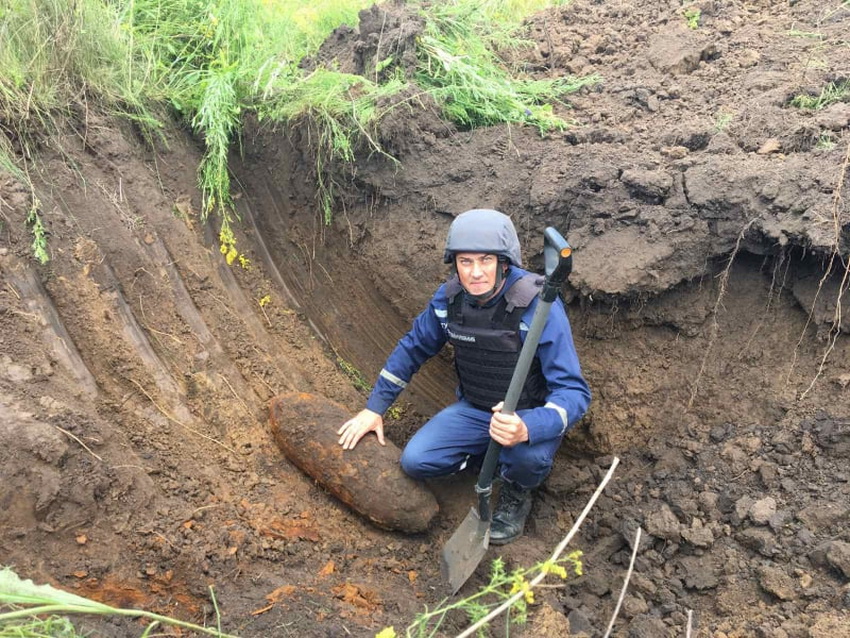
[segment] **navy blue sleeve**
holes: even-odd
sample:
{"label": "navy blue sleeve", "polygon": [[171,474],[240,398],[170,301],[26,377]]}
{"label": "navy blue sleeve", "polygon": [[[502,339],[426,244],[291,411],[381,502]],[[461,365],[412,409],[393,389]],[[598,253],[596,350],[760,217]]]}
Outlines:
{"label": "navy blue sleeve", "polygon": [[424,362],[437,354],[446,342],[445,326],[447,319],[447,303],[442,285],[432,298],[427,308],[416,317],[410,331],[401,338],[387,360],[374,386],[366,405],[368,409],[382,415],[392,404]]}
{"label": "navy blue sleeve", "polygon": [[[579,361],[565,309],[559,298],[552,305],[540,339],[537,352],[549,392],[545,406],[517,412],[527,426],[531,443],[557,438],[574,425],[587,411],[591,398],[590,390],[582,375]],[[530,326],[539,298],[523,313],[523,324]],[[527,329],[520,334],[524,340]]]}

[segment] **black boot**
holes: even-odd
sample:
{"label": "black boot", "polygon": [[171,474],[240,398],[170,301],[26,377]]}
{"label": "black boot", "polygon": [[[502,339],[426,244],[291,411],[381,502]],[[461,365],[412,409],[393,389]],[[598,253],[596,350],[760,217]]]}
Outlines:
{"label": "black boot", "polygon": [[490,543],[494,545],[502,545],[510,543],[522,535],[526,520],[532,507],[532,491],[521,487],[506,480],[502,485],[500,492],[497,506],[493,516],[490,533]]}

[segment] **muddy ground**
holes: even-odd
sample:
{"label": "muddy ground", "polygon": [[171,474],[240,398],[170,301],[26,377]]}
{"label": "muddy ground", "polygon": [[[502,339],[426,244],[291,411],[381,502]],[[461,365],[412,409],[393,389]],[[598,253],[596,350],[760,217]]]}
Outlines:
{"label": "muddy ground", "polygon": [[[442,244],[453,215],[471,207],[495,207],[514,216],[529,264],[539,268],[543,227],[557,226],[575,247],[575,269],[566,292],[578,350],[595,399],[588,415],[567,437],[553,472],[538,494],[527,536],[498,552],[514,567],[545,559],[570,528],[616,455],[621,464],[571,547],[584,551],[584,576],[539,593],[524,635],[603,635],[618,597],[639,526],[643,531],[631,583],[613,634],[648,638],[685,635],[689,616],[694,636],[850,637],[850,360],[842,305],[850,243],[846,174],[850,144],[850,105],[846,100],[813,112],[789,106],[790,98],[850,78],[850,9],[846,2],[702,0],[698,28],[688,28],[679,1],[633,3],[580,0],[530,21],[534,48],[510,57],[535,77],[598,73],[603,79],[555,108],[575,125],[548,137],[519,126],[462,131],[439,119],[427,100],[395,106],[375,135],[400,164],[364,152],[355,172],[335,171],[340,201],[330,226],[320,221],[308,129],[272,130],[249,122],[242,156],[233,158],[238,183],[239,245],[250,266],[226,266],[212,229],[199,220],[198,143],[176,129],[156,152],[144,148],[129,125],[90,111],[66,122],[59,136],[39,147],[33,174],[52,261],[40,267],[29,256],[27,191],[10,176],[0,176],[0,559],[25,576],[118,605],[142,607],[201,622],[214,622],[208,587],[214,586],[224,629],[242,636],[370,636],[388,624],[400,629],[442,598],[439,551],[473,502],[472,475],[432,483],[441,510],[430,530],[413,536],[379,530],[341,505],[284,459],[269,434],[267,402],[284,391],[311,392],[358,411],[385,356],[444,275]],[[316,61],[365,74],[390,46],[404,65],[420,23],[399,4],[364,12],[359,30],[340,29]],[[448,359],[440,357],[422,371],[388,424],[389,437],[400,446],[420,422],[451,398],[454,381]],[[101,636],[140,635],[141,625],[91,620],[85,625]],[[472,592],[487,576],[483,568],[463,591]],[[446,636],[466,626],[453,616]]]}

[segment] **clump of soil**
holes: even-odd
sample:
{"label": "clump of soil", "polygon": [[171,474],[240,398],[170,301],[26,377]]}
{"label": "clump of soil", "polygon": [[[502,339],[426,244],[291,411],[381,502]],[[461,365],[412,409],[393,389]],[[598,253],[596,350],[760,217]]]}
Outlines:
{"label": "clump of soil", "polygon": [[[338,503],[283,458],[268,432],[266,402],[283,392],[311,392],[358,410],[384,358],[444,275],[441,245],[453,216],[472,207],[495,207],[514,216],[528,263],[539,268],[543,228],[555,225],[575,247],[575,268],[567,291],[571,323],[594,401],[589,414],[567,438],[553,472],[539,493],[526,537],[498,551],[514,567],[542,561],[570,528],[616,455],[618,471],[572,545],[584,552],[584,576],[539,594],[526,635],[602,635],[616,603],[640,526],[635,567],[615,631],[620,636],[683,636],[689,622],[700,636],[850,636],[850,497],[850,404],[844,266],[850,246],[846,175],[850,142],[850,104],[842,100],[817,111],[791,107],[790,98],[846,79],[847,3],[700,0],[698,28],[689,27],[680,2],[653,0],[636,6],[580,0],[529,21],[534,47],[510,59],[536,77],[599,73],[603,80],[556,108],[575,125],[549,138],[519,127],[460,131],[436,118],[434,109],[396,108],[375,134],[402,164],[364,156],[346,180],[333,224],[323,226],[316,203],[309,136],[302,130],[274,132],[251,125],[235,167],[241,184],[239,246],[252,262],[247,269],[224,265],[211,226],[199,219],[195,174],[199,151],[177,131],[154,158],[123,123],[89,112],[82,135],[69,126],[57,144],[39,149],[35,181],[53,259],[43,268],[28,258],[26,190],[6,175],[0,183],[0,482],[0,549],[20,574],[115,604],[139,606],[199,621],[212,619],[207,585],[214,585],[226,630],[241,635],[370,636],[388,624],[399,629],[442,598],[439,551],[474,502],[471,474],[433,483],[442,510],[430,531],[412,536],[379,530]],[[338,30],[315,61],[369,74],[383,41],[406,53],[422,22],[399,4],[368,10],[359,29]],[[440,357],[421,371],[387,429],[397,445],[453,395],[449,359]],[[140,627],[99,623],[100,636],[141,633]],[[468,591],[487,578],[483,565]]]}

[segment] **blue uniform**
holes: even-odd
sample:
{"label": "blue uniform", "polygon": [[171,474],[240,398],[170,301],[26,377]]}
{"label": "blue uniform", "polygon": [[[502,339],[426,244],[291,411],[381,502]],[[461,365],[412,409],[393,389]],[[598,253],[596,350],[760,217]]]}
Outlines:
{"label": "blue uniform", "polygon": [[[517,412],[528,428],[529,440],[516,446],[503,448],[500,458],[501,476],[525,488],[537,487],[548,474],[564,433],[584,415],[590,403],[590,391],[582,375],[564,305],[558,298],[552,306],[538,346],[537,353],[548,390],[545,405]],[[429,478],[448,474],[464,469],[469,458],[484,454],[490,441],[489,428],[491,413],[472,406],[458,391],[459,401],[438,413],[416,432],[405,448],[401,461],[403,469],[414,478]],[[424,362],[438,353],[448,340],[446,331],[448,314],[446,288],[444,283],[435,293],[428,306],[414,321],[411,330],[400,339],[381,372],[365,407],[379,414],[384,414]],[[523,314],[520,326],[520,338],[524,341],[539,299],[537,297]],[[501,294],[528,272],[521,268],[510,267]],[[498,296],[487,304],[498,302]]]}

